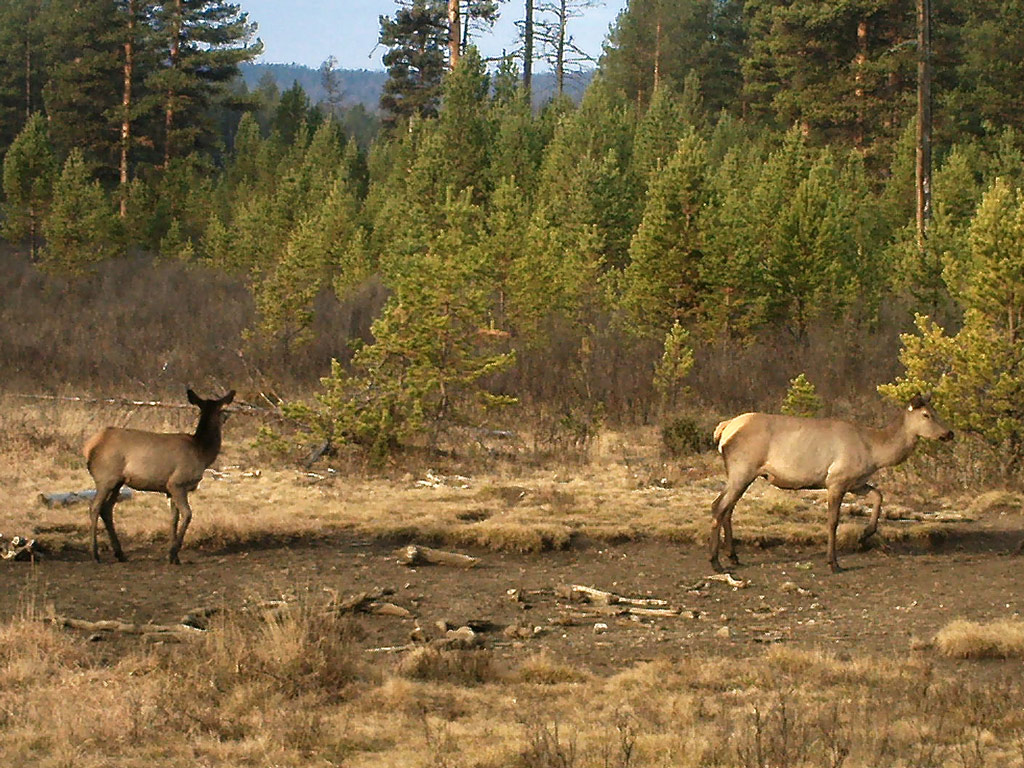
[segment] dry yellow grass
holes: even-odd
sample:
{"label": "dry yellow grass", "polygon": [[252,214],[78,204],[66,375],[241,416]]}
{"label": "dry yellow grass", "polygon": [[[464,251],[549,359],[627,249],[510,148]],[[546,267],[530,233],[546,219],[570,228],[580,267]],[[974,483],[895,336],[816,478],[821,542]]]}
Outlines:
{"label": "dry yellow grass", "polygon": [[752,765],[841,765],[849,767],[962,764],[968,754],[980,765],[1024,766],[1024,714],[1016,704],[1022,692],[1019,679],[980,683],[938,673],[925,659],[848,657],[776,647],[744,660],[694,655],[638,664],[609,677],[596,677],[536,655],[509,671],[494,666],[487,651],[450,654],[422,648],[399,658],[360,654],[345,639],[357,627],[343,625],[306,605],[283,622],[228,615],[209,633],[183,645],[164,646],[124,643],[116,654],[27,616],[0,627],[0,710],[6,766],[191,766],[195,765],[364,766],[634,766],[731,768]]}
{"label": "dry yellow grass", "polygon": [[945,656],[956,658],[1024,658],[1024,621],[1016,620],[1008,620],[980,623],[963,620],[956,620],[943,627],[936,635],[934,641],[936,649]]}

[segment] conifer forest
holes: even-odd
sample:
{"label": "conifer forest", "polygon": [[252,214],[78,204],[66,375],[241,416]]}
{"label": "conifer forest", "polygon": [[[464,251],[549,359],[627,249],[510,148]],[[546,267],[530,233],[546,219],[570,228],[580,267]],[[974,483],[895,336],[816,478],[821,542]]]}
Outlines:
{"label": "conifer forest", "polygon": [[[796,386],[808,387],[818,414],[878,414],[926,391],[994,477],[1012,479],[1024,458],[1024,138],[1024,3],[1008,0],[632,0],[616,19],[581,98],[559,95],[568,72],[584,66],[563,34],[587,3],[525,3],[537,32],[503,60],[483,60],[472,41],[498,13],[526,21],[522,2],[463,2],[464,35],[452,35],[445,1],[398,2],[378,30],[387,77],[376,112],[348,101],[330,60],[320,70],[326,97],[314,104],[302,86],[244,85],[238,69],[261,53],[255,24],[241,4],[212,0],[7,0],[0,7],[0,155],[3,159],[0,383],[8,390],[174,393],[189,382],[221,382],[273,396],[306,430],[383,456],[456,427],[534,423],[582,440],[605,424],[666,424],[699,444],[715,416],[755,408],[775,411]],[[558,88],[540,105],[531,96],[531,79],[542,66],[556,72]]]}

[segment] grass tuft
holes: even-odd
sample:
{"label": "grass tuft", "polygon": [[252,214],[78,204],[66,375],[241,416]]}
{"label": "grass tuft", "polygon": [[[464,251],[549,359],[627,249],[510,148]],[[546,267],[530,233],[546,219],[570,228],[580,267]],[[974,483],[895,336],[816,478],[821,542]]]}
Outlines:
{"label": "grass tuft", "polygon": [[984,658],[1015,658],[1024,657],[1024,621],[1014,620],[1004,620],[985,623],[980,623],[963,620],[955,620],[944,627],[935,636],[934,645],[942,655],[953,658],[977,659]]}

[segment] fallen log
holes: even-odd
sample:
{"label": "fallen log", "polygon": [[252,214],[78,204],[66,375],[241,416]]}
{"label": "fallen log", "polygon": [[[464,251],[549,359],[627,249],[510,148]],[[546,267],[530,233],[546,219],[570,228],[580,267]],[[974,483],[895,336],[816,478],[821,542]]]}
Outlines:
{"label": "fallen log", "polygon": [[[49,508],[64,507],[82,503],[91,503],[96,494],[95,488],[74,492],[39,493],[39,501]],[[118,497],[118,502],[133,498],[133,490],[125,487],[121,487]]]}
{"label": "fallen log", "polygon": [[444,551],[418,545],[409,545],[397,551],[398,562],[408,566],[415,566],[427,564],[436,565],[443,565],[462,568],[473,568],[480,562],[479,558],[457,553]]}

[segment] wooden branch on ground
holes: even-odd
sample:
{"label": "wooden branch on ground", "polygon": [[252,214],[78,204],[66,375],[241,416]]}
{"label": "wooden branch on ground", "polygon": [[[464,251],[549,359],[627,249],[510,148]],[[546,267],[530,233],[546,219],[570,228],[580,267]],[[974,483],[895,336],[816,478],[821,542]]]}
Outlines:
{"label": "wooden branch on ground", "polygon": [[442,565],[463,568],[473,568],[480,562],[479,558],[457,553],[449,552],[416,545],[409,545],[397,551],[399,563],[409,566],[416,566],[425,564]]}
{"label": "wooden branch on ground", "polygon": [[581,585],[571,585],[555,590],[558,595],[573,602],[584,602],[593,605],[590,611],[610,615],[665,616],[677,616],[681,614],[681,609],[670,607],[668,601],[654,598],[633,598],[594,588]]}
{"label": "wooden branch on ground", "polygon": [[206,630],[184,624],[166,625],[148,623],[144,624],[137,624],[125,622],[118,620],[106,620],[92,621],[61,616],[53,616],[46,619],[57,626],[91,632],[127,634],[131,635],[187,637],[191,637],[201,634]]}

